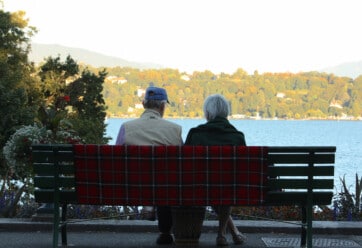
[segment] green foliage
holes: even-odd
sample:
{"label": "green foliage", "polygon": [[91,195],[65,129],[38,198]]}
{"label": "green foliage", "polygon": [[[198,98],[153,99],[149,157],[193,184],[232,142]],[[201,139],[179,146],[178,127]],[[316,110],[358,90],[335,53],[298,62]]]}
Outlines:
{"label": "green foliage", "polygon": [[[12,216],[14,213],[14,209],[26,188],[26,184],[16,184],[11,180],[14,176],[13,171],[5,159],[3,151],[4,145],[17,129],[23,125],[27,125],[33,122],[39,100],[39,95],[37,92],[36,81],[31,75],[34,71],[33,65],[28,62],[28,54],[30,47],[30,38],[36,30],[28,26],[28,22],[24,17],[25,13],[21,12],[11,13],[0,10],[0,114],[1,118],[0,125],[0,180],[1,184],[0,195],[0,199],[4,199],[4,206],[1,210],[1,215],[6,216]],[[20,170],[18,176],[25,172],[25,167]],[[11,189],[11,194],[6,193]]]}
{"label": "green foliage", "polygon": [[337,212],[336,217],[337,219],[358,220],[362,219],[361,199],[362,193],[361,195],[362,189],[362,176],[360,179],[356,172],[355,181],[355,192],[352,192],[347,185],[345,177],[341,178],[342,187],[340,191],[334,198],[334,206]]}
{"label": "green foliage", "polygon": [[55,130],[50,130],[45,126],[37,124],[25,126],[18,129],[9,139],[3,149],[3,152],[8,165],[13,173],[13,177],[25,181],[32,176],[31,155],[31,144],[49,144],[53,143],[62,144],[62,143],[66,144],[81,143],[81,139],[67,124],[65,120],[59,122]]}
{"label": "green foliage", "polygon": [[105,133],[106,123],[105,125],[103,120],[103,122],[93,119],[95,118],[84,119],[86,118],[80,119],[79,119],[74,116],[69,119],[70,120],[75,130],[79,130],[77,132],[79,135],[84,141],[84,143],[93,144],[107,144],[110,138],[104,137]]}
{"label": "green foliage", "polygon": [[40,88],[44,101],[43,106],[43,110],[38,113],[41,120],[44,115],[42,113],[47,112],[47,116],[51,118],[44,123],[49,129],[53,129],[57,122],[64,119],[68,120],[72,127],[86,143],[107,143],[109,139],[105,137],[106,125],[104,122],[106,114],[106,108],[102,93],[104,80],[107,73],[103,70],[97,75],[85,68],[80,74],[78,64],[69,55],[63,63],[58,55],[56,58],[48,57],[45,62],[40,68],[39,74],[40,80]]}
{"label": "green foliage", "polygon": [[27,21],[23,19],[24,12],[11,13],[0,10],[0,114],[1,118],[0,127],[0,147],[2,148],[9,137],[18,127],[24,124],[32,123],[35,112],[35,106],[37,103],[36,95],[34,92],[34,81],[30,76],[33,70],[32,64],[28,63],[29,40],[32,34],[32,29],[27,26]]}
{"label": "green foliage", "polygon": [[32,172],[30,159],[31,157],[31,150],[30,148],[33,143],[49,143],[48,134],[46,129],[35,125],[28,125],[30,126],[25,126],[17,130],[10,138],[7,142],[3,150],[4,155],[7,162],[10,168],[14,173],[17,178],[23,178],[30,177]]}
{"label": "green foliage", "polygon": [[72,114],[70,119],[74,126],[86,143],[96,143],[101,144],[108,143],[109,138],[105,137],[106,131],[106,125],[104,121],[106,116],[106,108],[102,93],[103,89],[103,84],[105,77],[108,74],[104,71],[100,71],[98,76],[88,70],[84,70],[80,78],[69,84],[66,89],[66,93],[70,96],[70,104],[72,107]]}
{"label": "green foliage", "polygon": [[[3,149],[4,157],[6,161],[6,169],[1,181],[2,185],[0,192],[0,199],[4,198],[4,206],[0,211],[0,215],[8,217],[16,214],[16,210],[18,202],[22,196],[28,196],[29,193],[32,193],[33,185],[31,179],[33,175],[33,169],[31,165],[31,144],[48,143],[81,143],[81,138],[76,135],[69,127],[64,120],[59,122],[55,130],[49,130],[44,126],[36,124],[24,126],[18,129],[9,139]],[[8,196],[10,192],[11,197]]]}
{"label": "green foliage", "polygon": [[[28,26],[28,22],[24,17],[26,13],[21,11],[13,13],[0,11],[0,113],[1,117],[0,128],[0,199],[4,199],[5,204],[0,213],[4,216],[12,216],[20,199],[24,192],[30,192],[31,186],[30,145],[37,142],[48,143],[73,143],[80,140],[76,133],[81,133],[87,142],[102,143],[107,143],[108,139],[104,137],[106,128],[104,122],[106,109],[102,93],[104,79],[106,75],[105,71],[99,73],[99,77],[86,70],[79,76],[79,66],[69,55],[64,63],[58,58],[48,58],[36,73],[33,64],[28,62],[28,54],[30,50],[30,38],[36,32],[35,28]],[[77,93],[77,100],[72,100],[69,94],[73,94],[72,87],[72,82],[76,82],[75,85],[82,85]],[[8,191],[14,192],[13,197],[6,197]],[[11,179],[16,179],[20,186],[15,186]],[[78,104],[81,100],[83,105]],[[35,120],[38,124],[34,125]]]}
{"label": "green foliage", "polygon": [[75,61],[69,56],[67,57],[65,62],[61,61],[59,56],[55,58],[48,57],[45,62],[40,68],[40,70],[38,74],[40,78],[40,90],[42,94],[46,108],[52,108],[57,111],[65,110],[67,103],[65,100],[67,84],[68,81],[76,77],[79,72],[79,68]]}

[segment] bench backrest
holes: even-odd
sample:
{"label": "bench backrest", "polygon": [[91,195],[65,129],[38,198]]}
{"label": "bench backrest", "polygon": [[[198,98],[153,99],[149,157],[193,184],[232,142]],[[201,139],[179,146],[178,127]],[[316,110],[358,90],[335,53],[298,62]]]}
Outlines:
{"label": "bench backrest", "polygon": [[35,197],[38,202],[53,202],[54,198],[65,203],[123,205],[259,205],[263,204],[282,205],[330,204],[333,193],[333,184],[335,147],[281,147],[197,146],[122,146],[100,145],[33,145],[33,160],[35,175]]}
{"label": "bench backrest", "polygon": [[310,203],[313,205],[321,204],[322,205],[329,205],[333,196],[334,180],[334,166],[336,147],[268,147],[268,161],[270,164],[268,171],[269,178],[268,183],[269,190],[266,199],[266,204],[277,205],[292,205],[296,204],[304,206]]}
{"label": "bench backrest", "polygon": [[[33,147],[33,157],[35,173],[35,196],[38,201],[49,201],[53,194],[61,201],[83,204],[120,205],[257,205],[263,204],[266,190],[267,171],[267,149],[263,147],[225,146],[123,146],[101,145],[38,145]],[[51,191],[55,184],[59,186],[56,193]]]}
{"label": "bench backrest", "polygon": [[74,156],[73,145],[54,145],[44,144],[42,145],[32,145],[32,158],[34,174],[34,195],[37,202],[46,203],[58,202],[65,203],[77,203],[76,187],[75,178]]}

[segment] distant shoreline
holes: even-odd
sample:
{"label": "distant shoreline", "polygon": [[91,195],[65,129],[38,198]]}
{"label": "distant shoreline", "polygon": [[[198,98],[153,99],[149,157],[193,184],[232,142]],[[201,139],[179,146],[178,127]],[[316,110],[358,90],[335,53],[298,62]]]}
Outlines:
{"label": "distant shoreline", "polygon": [[[301,119],[285,118],[265,118],[257,117],[259,118],[253,117],[235,117],[231,116],[227,119],[234,120],[254,120],[261,121],[265,120],[282,121],[316,121],[314,120],[323,121],[362,121],[362,117],[358,117],[334,118],[305,118]],[[117,116],[111,115],[113,116],[107,116],[106,119],[132,119],[140,117],[138,116]],[[199,119],[203,119],[205,118],[197,117],[180,117],[168,116],[164,116],[165,119],[195,119],[195,120]]]}

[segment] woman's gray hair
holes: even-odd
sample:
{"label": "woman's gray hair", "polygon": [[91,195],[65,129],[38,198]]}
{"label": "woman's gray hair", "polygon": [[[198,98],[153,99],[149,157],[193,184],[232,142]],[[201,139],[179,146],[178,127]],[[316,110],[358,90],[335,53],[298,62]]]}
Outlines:
{"label": "woman's gray hair", "polygon": [[226,118],[230,113],[230,107],[229,103],[226,99],[225,97],[220,94],[214,94],[207,97],[204,102],[203,109],[205,117],[208,120],[212,120],[216,118],[217,117],[222,117]]}

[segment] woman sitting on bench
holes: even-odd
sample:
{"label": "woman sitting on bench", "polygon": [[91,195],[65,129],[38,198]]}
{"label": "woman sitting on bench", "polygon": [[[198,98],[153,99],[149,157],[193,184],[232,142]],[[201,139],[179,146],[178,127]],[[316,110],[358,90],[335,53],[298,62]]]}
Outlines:
{"label": "woman sitting on bench", "polygon": [[[227,119],[227,117],[230,113],[230,109],[228,101],[220,94],[214,94],[216,95],[211,95],[205,100],[203,108],[204,113],[207,123],[203,124],[191,129],[188,134],[184,145],[246,145],[244,134],[236,129]],[[219,246],[227,246],[228,244],[226,237],[226,228],[229,227],[234,243],[237,244],[242,244],[246,239],[246,237],[238,231],[237,227],[235,226],[231,217],[231,206],[214,206],[213,208],[218,215],[219,221],[218,235],[216,239],[216,244]]]}

